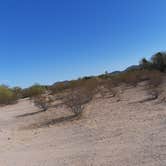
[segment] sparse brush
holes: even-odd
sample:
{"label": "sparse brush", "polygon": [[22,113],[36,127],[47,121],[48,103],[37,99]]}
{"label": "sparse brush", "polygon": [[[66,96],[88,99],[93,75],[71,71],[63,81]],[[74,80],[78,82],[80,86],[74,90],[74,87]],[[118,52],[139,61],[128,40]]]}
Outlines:
{"label": "sparse brush", "polygon": [[12,104],[16,102],[17,101],[17,97],[13,91],[13,90],[8,87],[4,85],[1,85],[0,88],[0,105]]}
{"label": "sparse brush", "polygon": [[70,111],[73,112],[76,116],[81,115],[84,109],[85,104],[86,104],[92,100],[94,93],[93,89],[88,89],[91,87],[85,86],[84,87],[76,88],[70,90],[67,95],[64,96],[63,101],[63,102]]}
{"label": "sparse brush", "polygon": [[103,80],[100,81],[100,86],[99,91],[103,98],[104,97],[105,97],[109,95],[109,97],[115,97],[117,93],[117,90],[116,92],[115,87],[112,81],[113,80],[107,79]]}
{"label": "sparse brush", "polygon": [[157,71],[155,71],[151,72],[148,76],[149,76],[149,78],[147,86],[147,90],[148,96],[149,94],[152,98],[153,99],[157,99],[162,92],[162,91],[160,87],[161,83],[162,85],[163,79],[163,74],[161,72]]}
{"label": "sparse brush", "polygon": [[51,97],[45,95],[42,95],[34,97],[32,99],[33,103],[34,101],[35,106],[36,106],[41,109],[43,110],[41,111],[47,111],[48,109],[51,105],[51,104],[53,101]]}
{"label": "sparse brush", "polygon": [[163,74],[161,72],[157,71],[152,71],[149,75],[148,87],[151,88],[156,88],[157,87],[162,83],[163,79]]}
{"label": "sparse brush", "polygon": [[28,97],[32,98],[33,97],[38,96],[45,93],[46,89],[45,86],[39,85],[40,84],[36,84],[32,86],[23,90],[22,93],[23,98]]}
{"label": "sparse brush", "polygon": [[22,88],[18,87],[14,87],[13,89],[12,87],[12,90],[16,98],[18,99],[22,98]]}

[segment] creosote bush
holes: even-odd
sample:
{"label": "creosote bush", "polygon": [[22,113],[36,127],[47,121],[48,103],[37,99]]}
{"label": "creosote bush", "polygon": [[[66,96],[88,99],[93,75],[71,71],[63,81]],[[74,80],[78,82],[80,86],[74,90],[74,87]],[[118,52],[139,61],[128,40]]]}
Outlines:
{"label": "creosote bush", "polygon": [[78,80],[78,82],[72,82],[71,90],[70,88],[67,93],[67,95],[66,93],[63,99],[63,102],[69,110],[75,114],[76,116],[81,115],[84,109],[85,105],[86,104],[91,101],[93,97],[97,91],[96,92],[98,84],[98,83],[97,79],[90,79],[86,80]]}
{"label": "creosote bush", "polygon": [[78,90],[74,89],[76,90],[71,90],[63,99],[63,101],[67,108],[77,116],[82,114],[82,113],[84,109],[85,104],[87,104],[92,98],[91,94],[90,96],[89,93],[87,95],[87,91],[86,91],[82,89],[76,89]]}
{"label": "creosote bush", "polygon": [[7,87],[8,86],[1,85],[0,88],[0,105],[12,104],[16,102],[17,101],[17,97],[13,91],[13,90]]}
{"label": "creosote bush", "polygon": [[148,88],[154,88],[152,89],[156,88],[162,83],[163,79],[163,74],[161,72],[157,71],[152,71],[154,72],[150,72],[148,76],[149,76],[148,83]]}
{"label": "creosote bush", "polygon": [[35,105],[36,106],[42,110],[43,111],[47,111],[48,109],[51,105],[51,104],[53,101],[51,97],[44,95],[38,95],[40,96],[36,96],[32,98],[33,101]]}
{"label": "creosote bush", "polygon": [[59,83],[56,84],[50,87],[49,90],[51,90],[52,94],[62,93],[69,90],[74,89],[81,87],[85,87],[91,89],[91,91],[95,91],[93,90],[97,87],[98,81],[96,78],[87,77],[86,79],[84,78],[76,80],[67,81]]}
{"label": "creosote bush", "polygon": [[44,93],[45,93],[46,89],[44,86],[37,84],[36,84],[32,86],[23,90],[22,94],[23,96],[23,98],[30,97],[30,98],[38,96]]}
{"label": "creosote bush", "polygon": [[123,84],[134,86],[136,86],[139,82],[144,81],[148,81],[152,83],[150,84],[159,84],[161,82],[162,76],[161,72],[160,72],[156,70],[139,70],[141,69],[133,71],[132,71],[121,73],[116,76],[111,77],[112,83],[115,87],[116,86]]}

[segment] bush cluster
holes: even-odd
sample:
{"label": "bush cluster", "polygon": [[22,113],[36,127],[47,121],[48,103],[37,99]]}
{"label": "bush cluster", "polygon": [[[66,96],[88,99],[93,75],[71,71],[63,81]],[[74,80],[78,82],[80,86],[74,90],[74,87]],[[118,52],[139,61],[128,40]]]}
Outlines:
{"label": "bush cluster", "polygon": [[145,58],[143,58],[140,62],[140,64],[141,68],[150,70],[154,69],[153,70],[155,69],[160,71],[161,72],[165,72],[166,70],[166,52],[159,52],[155,54],[154,54],[149,61]]}
{"label": "bush cluster", "polygon": [[1,85],[0,88],[0,105],[12,104],[16,102],[18,98],[17,97],[17,96],[12,89],[4,85]]}
{"label": "bush cluster", "polygon": [[97,91],[97,88],[99,84],[98,79],[94,78],[89,78],[87,79],[81,79],[73,81],[70,82],[67,90],[63,97],[63,102],[71,112],[73,112],[76,116],[81,115],[84,109],[85,104],[86,104],[91,101],[93,97]]}
{"label": "bush cluster", "polygon": [[162,77],[162,73],[156,70],[139,70],[141,69],[138,70],[125,72],[118,75],[112,78],[112,84],[115,85],[119,85],[123,83],[128,84],[126,85],[136,86],[137,84],[138,83],[142,81],[148,81],[152,83],[150,84],[154,84],[153,85],[161,82]]}
{"label": "bush cluster", "polygon": [[36,84],[32,86],[23,90],[22,93],[23,98],[30,97],[30,98],[38,96],[44,93],[45,93],[46,89],[46,87],[38,84]]}
{"label": "bush cluster", "polygon": [[[162,73],[166,71],[166,52],[159,52],[153,56],[149,61],[144,58],[140,61],[140,64],[138,68],[133,70],[129,70],[113,75],[112,75],[107,72],[104,74],[97,77],[84,77],[77,80],[67,81],[57,83],[49,87],[44,86],[37,84],[25,89],[22,89],[19,87],[10,88],[1,84],[0,89],[0,105],[7,104],[11,104],[17,101],[18,99],[28,97],[33,101],[36,106],[40,108],[45,112],[53,101],[47,97],[49,96],[48,91],[51,91],[51,95],[62,94],[62,98],[63,102],[67,107],[71,111],[76,115],[80,115],[84,109],[85,104],[91,101],[93,97],[96,93],[102,92],[103,89],[106,89],[112,96],[116,95],[115,87],[120,86],[118,85],[124,84],[132,86],[136,86],[140,81],[147,81],[149,89],[155,89],[161,84],[163,77]],[[103,95],[105,92],[103,90]]]}
{"label": "bush cluster", "polygon": [[32,98],[33,103],[34,101],[35,106],[42,110],[43,111],[47,111],[48,109],[51,105],[51,104],[53,101],[51,97],[43,94],[43,95],[36,96]]}

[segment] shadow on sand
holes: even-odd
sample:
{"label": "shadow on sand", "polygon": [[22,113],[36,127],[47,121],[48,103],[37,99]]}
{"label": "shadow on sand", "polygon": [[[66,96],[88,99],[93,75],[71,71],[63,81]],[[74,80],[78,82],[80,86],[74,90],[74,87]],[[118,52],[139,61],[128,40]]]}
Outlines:
{"label": "shadow on sand", "polygon": [[[18,118],[30,116],[38,114],[45,112],[46,111],[37,111],[35,112],[27,113],[20,115],[16,116],[16,118]],[[63,105],[63,103],[59,103],[59,104],[54,105],[49,108],[56,108],[64,106]]]}
{"label": "shadow on sand", "polygon": [[74,120],[77,120],[81,117],[77,115],[69,115],[71,116],[62,117],[54,119],[52,119],[42,123],[40,123],[39,127],[48,127],[49,125],[53,125],[65,122],[70,122]]}
{"label": "shadow on sand", "polygon": [[16,118],[18,118],[30,116],[38,114],[43,113],[43,111],[35,111],[37,112],[33,112],[20,115],[16,116]]}

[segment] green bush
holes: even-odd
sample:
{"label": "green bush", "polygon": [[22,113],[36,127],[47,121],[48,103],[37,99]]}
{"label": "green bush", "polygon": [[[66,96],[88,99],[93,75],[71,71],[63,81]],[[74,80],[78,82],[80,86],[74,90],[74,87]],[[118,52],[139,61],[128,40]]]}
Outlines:
{"label": "green bush", "polygon": [[0,105],[12,104],[16,102],[17,101],[17,97],[13,91],[13,90],[7,87],[8,86],[1,85],[0,88]]}
{"label": "green bush", "polygon": [[46,89],[44,86],[37,84],[34,85],[28,88],[23,90],[23,98],[27,97],[31,97],[29,98],[33,97],[38,96],[44,93],[45,93]]}
{"label": "green bush", "polygon": [[140,66],[142,69],[159,70],[161,72],[165,72],[166,68],[166,52],[159,52],[155,54],[154,54],[149,62],[146,58],[143,58],[140,62]]}
{"label": "green bush", "polygon": [[164,72],[166,68],[166,53],[164,52],[160,52],[158,53],[153,56],[152,56],[151,60],[153,65],[153,67],[162,72]]}
{"label": "green bush", "polygon": [[152,62],[149,61],[145,58],[144,58],[140,61],[140,65],[141,69],[148,70],[152,70],[154,68]]}

